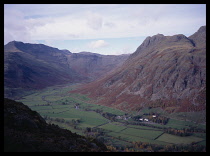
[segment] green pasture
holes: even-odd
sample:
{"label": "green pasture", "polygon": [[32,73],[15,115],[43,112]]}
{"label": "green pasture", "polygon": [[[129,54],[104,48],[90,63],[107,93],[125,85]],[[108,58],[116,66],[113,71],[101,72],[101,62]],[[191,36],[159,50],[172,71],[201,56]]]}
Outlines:
{"label": "green pasture", "polygon": [[189,136],[185,137],[177,136],[165,133],[164,134],[160,136],[157,140],[160,141],[168,143],[177,144],[191,144],[193,142],[199,142],[205,140],[202,138],[193,136]]}
{"label": "green pasture", "polygon": [[[91,99],[86,95],[78,94],[71,94],[68,92],[76,87],[71,85],[65,86],[56,86],[43,89],[43,90],[31,92],[31,94],[23,97],[18,101],[22,102],[27,105],[33,110],[37,111],[39,113],[44,117],[49,117],[53,119],[59,118],[59,119],[63,119],[66,121],[71,121],[72,119],[81,121],[76,125],[76,128],[65,123],[58,122],[53,120],[51,122],[58,125],[63,128],[70,130],[81,135],[84,135],[83,130],[88,127],[93,128],[95,127],[103,129],[105,133],[104,139],[108,142],[113,145],[120,146],[128,145],[135,141],[147,142],[148,143],[163,145],[176,144],[190,144],[193,142],[198,142],[198,144],[205,145],[205,141],[206,135],[203,133],[197,133],[187,137],[181,137],[169,134],[163,132],[163,129],[155,128],[147,126],[124,124],[130,122],[127,121],[112,122],[97,112],[106,112],[111,113],[117,115],[124,115],[125,113],[123,111],[105,106],[95,104],[91,103]],[[175,114],[175,113],[170,115],[171,117],[166,125],[154,124],[154,126],[162,128],[169,127],[178,129],[187,128],[190,126],[196,126],[205,129],[205,125],[199,125],[193,122],[182,120],[179,119],[185,115],[183,113]],[[160,108],[144,108],[139,112],[135,112],[142,116],[145,113],[156,112],[161,115],[169,117],[169,115]],[[193,115],[199,115],[199,113],[188,113],[187,116],[194,120]],[[79,105],[79,109],[75,109],[75,104]],[[134,111],[129,115],[134,115],[135,113]]]}
{"label": "green pasture", "polygon": [[146,126],[136,125],[129,125],[126,127],[138,129],[149,130],[160,130],[160,129]]}
{"label": "green pasture", "polygon": [[202,129],[206,129],[206,126],[201,124],[197,124],[193,122],[181,120],[173,119],[171,117],[166,125],[168,127],[175,128],[179,129],[188,128],[191,126],[197,127]]}
{"label": "green pasture", "polygon": [[117,125],[113,123],[110,123],[103,125],[98,128],[100,128],[111,131],[118,132],[119,132],[126,128],[126,126],[123,126]]}
{"label": "green pasture", "polygon": [[128,128],[124,130],[120,133],[130,135],[137,137],[149,139],[153,140],[157,137],[163,133],[163,131],[159,130],[153,131],[155,130],[146,130],[140,129]]}
{"label": "green pasture", "polygon": [[128,142],[132,143],[133,142],[137,142],[139,141],[147,143],[155,144],[164,145],[168,145],[169,143],[164,142],[156,140],[150,139],[143,137],[134,136],[134,135],[128,133],[126,134],[122,132],[121,133],[115,132],[111,132],[107,134],[112,137],[114,138],[112,139],[117,139]]}
{"label": "green pasture", "polygon": [[196,123],[204,123],[206,120],[206,111],[204,110],[205,111],[193,112],[179,112],[173,113],[169,115],[167,115],[171,118],[175,118],[179,120],[187,120],[192,121]]}
{"label": "green pasture", "polygon": [[66,109],[53,109],[41,111],[40,110],[40,114],[43,116],[47,116],[57,118],[70,119],[76,118],[80,120],[79,126],[82,127],[96,127],[96,126],[104,124],[108,122],[109,120],[105,118],[104,118],[99,114],[95,112],[85,111],[73,109],[72,108],[68,109],[64,108]]}

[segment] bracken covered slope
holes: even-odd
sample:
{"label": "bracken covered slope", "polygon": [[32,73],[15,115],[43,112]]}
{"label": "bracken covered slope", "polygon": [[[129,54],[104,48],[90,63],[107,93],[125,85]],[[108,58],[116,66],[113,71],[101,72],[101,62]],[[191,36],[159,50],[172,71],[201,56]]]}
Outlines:
{"label": "bracken covered slope", "polygon": [[140,109],[144,107],[161,107],[170,112],[179,111],[198,111],[206,108],[206,28],[204,25],[195,33],[189,37],[180,34],[172,36],[165,36],[161,34],[158,34],[151,37],[147,37],[144,41],[130,57],[125,62],[122,66],[107,76],[97,81],[88,84],[75,91],[80,93],[87,94],[91,97],[95,98],[98,104],[105,105],[128,111]]}
{"label": "bracken covered slope", "polygon": [[90,140],[84,137],[71,132],[71,131],[59,128],[58,126],[54,125],[47,124],[43,118],[35,111],[33,111],[27,106],[19,102],[14,101],[9,99],[4,99],[4,152],[103,152],[108,150],[105,145],[95,140]]}

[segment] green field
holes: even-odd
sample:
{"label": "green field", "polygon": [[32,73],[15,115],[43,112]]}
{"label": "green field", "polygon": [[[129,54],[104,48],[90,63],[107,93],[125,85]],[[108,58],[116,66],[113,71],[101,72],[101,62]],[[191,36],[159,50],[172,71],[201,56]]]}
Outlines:
{"label": "green field", "polygon": [[[56,86],[43,89],[43,90],[31,92],[31,94],[23,97],[17,101],[22,102],[27,105],[33,110],[37,111],[39,113],[45,118],[48,123],[56,124],[63,128],[70,130],[81,135],[92,135],[92,137],[96,137],[102,139],[106,144],[114,146],[131,146],[133,142],[137,142],[139,141],[154,144],[161,145],[182,144],[186,144],[197,143],[201,145],[206,145],[206,133],[196,133],[190,136],[184,137],[177,136],[169,134],[164,132],[164,128],[169,127],[179,129],[188,128],[191,126],[196,126],[200,128],[205,129],[205,125],[195,123],[190,121],[181,120],[180,118],[180,113],[171,115],[164,112],[159,108],[150,109],[146,108],[137,113],[141,115],[145,113],[153,112],[157,112],[164,116],[171,117],[166,125],[155,124],[153,123],[149,123],[145,125],[134,125],[129,123],[133,119],[126,120],[122,119],[112,120],[103,116],[103,113],[109,113],[118,116],[122,116],[126,114],[129,116],[135,116],[137,112],[128,113],[120,110],[100,105],[93,104],[87,95],[77,94],[72,94],[68,93],[77,86],[74,85],[70,85],[66,86]],[[192,114],[188,112],[188,116],[192,118]],[[88,133],[87,131],[88,127],[90,129]],[[183,117],[183,112],[181,114]],[[179,116],[177,119],[176,116]]]}
{"label": "green field", "polygon": [[182,143],[180,144],[189,144],[193,142],[199,142],[204,140],[204,139],[197,137],[193,136],[183,137],[173,135],[165,133],[164,134],[160,136],[160,137],[156,140],[165,142],[167,143],[178,144]]}

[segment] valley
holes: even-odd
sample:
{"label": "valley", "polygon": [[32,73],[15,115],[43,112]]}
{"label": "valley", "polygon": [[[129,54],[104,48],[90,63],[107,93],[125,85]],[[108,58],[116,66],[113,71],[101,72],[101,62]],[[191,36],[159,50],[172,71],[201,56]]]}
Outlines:
{"label": "valley", "polygon": [[[91,138],[95,138],[105,143],[111,150],[122,151],[126,150],[131,151],[149,151],[149,147],[158,146],[159,150],[168,146],[190,146],[193,144],[200,147],[206,147],[206,126],[204,121],[206,116],[205,111],[197,112],[187,112],[183,113],[179,112],[175,113],[169,113],[160,108],[144,108],[139,111],[129,111],[127,112],[109,107],[94,104],[94,100],[89,98],[88,95],[75,93],[70,94],[68,92],[76,89],[81,85],[77,84],[69,84],[65,85],[52,86],[41,90],[36,90],[31,94],[20,98],[16,101],[22,102],[33,110],[37,111],[48,123],[59,125],[59,127],[70,130],[71,132]],[[159,117],[164,117],[169,120],[164,124],[151,121],[154,111]],[[140,121],[140,118],[146,118],[150,121]],[[139,148],[143,144],[146,148]],[[173,130],[175,133],[172,134]]]}
{"label": "valley", "polygon": [[[206,26],[202,26],[192,35],[188,37],[181,34],[170,36],[166,36],[159,34],[147,37],[133,54],[112,55],[104,55],[88,52],[72,53],[67,50],[61,50],[41,44],[33,44],[14,41],[9,42],[4,48],[4,97],[21,102],[26,105],[33,111],[37,111],[49,125],[57,125],[62,128],[83,136],[89,140],[97,140],[105,144],[109,151],[126,152],[155,152],[206,151]],[[13,116],[13,111],[8,111],[9,116]]]}

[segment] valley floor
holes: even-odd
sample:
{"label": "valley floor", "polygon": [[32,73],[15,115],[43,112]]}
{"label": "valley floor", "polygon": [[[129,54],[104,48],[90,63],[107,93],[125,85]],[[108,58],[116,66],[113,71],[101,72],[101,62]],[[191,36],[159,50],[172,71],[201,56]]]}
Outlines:
{"label": "valley floor", "polygon": [[[205,151],[206,141],[206,125],[197,122],[204,120],[205,116],[204,112],[179,113],[173,114],[168,114],[159,108],[153,108],[151,109],[147,108],[143,109],[139,112],[126,112],[108,107],[94,104],[91,101],[86,95],[76,94],[69,94],[69,91],[74,89],[78,86],[70,84],[68,85],[56,86],[33,92],[30,95],[24,96],[17,100],[29,106],[31,109],[36,111],[42,115],[48,123],[56,124],[63,128],[67,129],[78,134],[98,139],[106,144],[111,150],[116,151],[170,151],[172,147],[176,151],[191,151],[196,150],[201,151]],[[151,114],[155,112],[164,119],[167,118],[167,122],[164,124],[156,123],[150,120],[142,122],[138,119],[134,118],[140,116],[146,118],[151,118]]]}

